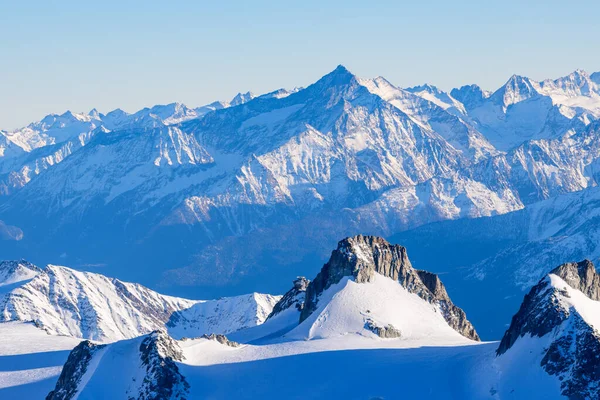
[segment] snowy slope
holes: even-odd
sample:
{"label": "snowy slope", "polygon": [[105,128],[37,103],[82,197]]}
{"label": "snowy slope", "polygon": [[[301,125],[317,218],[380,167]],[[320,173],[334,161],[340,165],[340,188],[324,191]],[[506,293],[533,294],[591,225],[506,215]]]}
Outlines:
{"label": "snowy slope", "polygon": [[173,338],[192,337],[197,337],[207,334],[228,334],[243,329],[248,328],[262,324],[267,318],[275,305],[282,296],[254,293],[252,294],[207,301],[199,301],[189,308],[174,313],[167,324],[169,333]]}
{"label": "snowy slope", "polygon": [[463,343],[468,341],[448,325],[437,306],[428,303],[417,295],[409,292],[397,282],[385,276],[376,275],[371,283],[357,283],[348,277],[324,291],[320,296],[319,308],[297,327],[285,335],[286,338],[301,340],[311,340],[336,337],[353,334],[376,338],[377,334],[365,328],[367,321],[371,321],[376,326],[385,327],[390,325],[399,330],[402,338],[406,340],[420,340],[436,342],[452,342]]}
{"label": "snowy slope", "polygon": [[[595,398],[600,380],[597,370],[600,336],[595,327],[600,321],[600,277],[589,262],[559,266],[539,283],[524,300],[502,342],[479,343],[467,339],[451,328],[430,303],[413,293],[409,293],[400,283],[378,273],[369,281],[360,283],[346,277],[321,292],[320,307],[290,332],[277,331],[275,321],[291,310],[298,316],[293,302],[285,301],[286,306],[260,326],[235,333],[241,342],[212,337],[175,340],[161,330],[139,338],[101,346],[83,342],[71,355],[50,399],[62,399],[61,394],[76,393],[82,398],[111,397],[145,397],[150,389],[161,387],[165,398],[340,398],[396,398],[401,392],[402,398],[455,399],[542,398],[546,399],[577,398]],[[375,321],[394,321],[405,335],[398,338],[383,338],[368,331],[361,316],[362,307],[372,307],[367,316]],[[382,271],[388,268],[386,250],[374,248],[373,254]],[[270,324],[271,334],[260,341],[243,341]],[[361,259],[367,254],[355,254]]]}
{"label": "snowy slope", "polygon": [[0,323],[0,399],[43,399],[53,389],[70,352],[72,348],[78,344],[80,340],[70,337],[49,335],[36,327],[32,324],[19,322]]}
{"label": "snowy slope", "polygon": [[208,301],[189,300],[162,295],[140,285],[124,282],[98,274],[77,271],[64,267],[50,265],[42,270],[26,262],[4,262],[0,265],[4,282],[0,292],[1,321],[31,321],[50,334],[84,338],[105,342],[134,337],[168,326],[174,332],[183,335],[201,335],[207,333],[227,333],[262,323],[271,311],[278,297],[258,294]]}
{"label": "snowy slope", "polygon": [[18,261],[0,261],[0,287],[5,288],[2,290],[6,291],[7,287],[23,283],[24,281],[28,281],[32,279],[42,272],[42,270],[36,266],[24,260],[20,260]]}

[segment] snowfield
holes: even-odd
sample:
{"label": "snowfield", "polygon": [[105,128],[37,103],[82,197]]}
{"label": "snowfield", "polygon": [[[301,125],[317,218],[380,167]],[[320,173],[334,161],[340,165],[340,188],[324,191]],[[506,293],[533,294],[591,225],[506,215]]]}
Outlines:
{"label": "snowfield", "polygon": [[77,338],[62,336],[50,335],[29,323],[17,322],[5,322],[0,324],[0,399],[43,399],[54,387],[70,351],[81,341]]}

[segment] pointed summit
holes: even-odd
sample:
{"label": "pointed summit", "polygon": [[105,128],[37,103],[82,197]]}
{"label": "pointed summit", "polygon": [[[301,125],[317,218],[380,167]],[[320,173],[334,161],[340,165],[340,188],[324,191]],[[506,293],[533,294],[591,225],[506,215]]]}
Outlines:
{"label": "pointed summit", "polygon": [[520,102],[526,100],[539,94],[538,89],[539,85],[526,77],[514,74],[509,79],[509,80],[490,97],[496,104],[501,104],[505,109],[509,106]]}
{"label": "pointed summit", "polygon": [[329,78],[334,79],[337,81],[342,81],[346,82],[355,77],[356,76],[345,67],[341,64],[340,64],[332,71],[326,75],[322,78],[320,79]]}
{"label": "pointed summit", "polygon": [[96,108],[94,108],[86,114],[92,118],[97,119],[100,117],[100,114]]}
{"label": "pointed summit", "polygon": [[230,104],[231,106],[235,106],[243,104],[251,100],[256,97],[252,92],[249,91],[245,93],[239,93],[231,100]]}
{"label": "pointed summit", "polygon": [[[342,65],[338,65],[334,70],[329,73],[325,75],[316,82],[308,87],[310,93],[314,91],[319,92],[328,90],[332,88],[347,86],[353,84],[357,83],[357,77],[351,73],[348,69]],[[336,88],[333,92],[337,92]]]}

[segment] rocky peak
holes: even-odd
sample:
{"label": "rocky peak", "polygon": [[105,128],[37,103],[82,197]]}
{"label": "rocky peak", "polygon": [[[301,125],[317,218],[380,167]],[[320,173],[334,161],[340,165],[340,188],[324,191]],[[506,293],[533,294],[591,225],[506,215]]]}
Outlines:
{"label": "rocky peak", "polygon": [[482,104],[487,97],[489,97],[489,93],[482,90],[479,86],[475,84],[466,85],[459,88],[455,88],[451,90],[450,95],[454,98],[462,103],[468,110],[477,108]]}
{"label": "rocky peak", "polygon": [[509,328],[504,335],[497,350],[498,355],[504,354],[515,343],[517,339],[528,334],[532,336],[540,337],[545,335],[563,322],[568,316],[567,312],[560,305],[560,300],[556,293],[555,289],[550,285],[547,277],[537,283],[525,297],[518,312],[513,317]]}
{"label": "rocky peak", "polygon": [[593,300],[600,301],[600,276],[596,271],[594,264],[587,259],[577,263],[565,263],[554,269],[551,273],[558,276],[566,282],[571,287],[580,291]]}
{"label": "rocky peak", "polygon": [[[550,375],[556,376],[560,382],[561,394],[569,398],[583,399],[588,398],[597,398],[598,390],[600,386],[600,334],[584,317],[579,308],[593,311],[596,306],[592,300],[597,301],[599,282],[598,276],[592,263],[588,259],[578,263],[568,263],[560,265],[533,287],[525,297],[519,311],[515,315],[497,350],[497,355],[501,356],[511,349],[516,341],[527,335],[536,338],[548,335],[550,339],[549,344],[545,344],[540,362],[541,367]],[[590,300],[575,294],[576,289],[587,296]],[[511,355],[519,358],[519,353]],[[522,351],[516,347],[514,351]]]}
{"label": "rocky peak", "polygon": [[517,75],[513,75],[506,83],[506,84],[497,90],[491,97],[491,98],[495,103],[503,106],[504,108],[535,96],[538,94],[536,83],[529,79],[529,78]]}
{"label": "rocky peak", "polygon": [[[184,376],[180,372],[176,362],[184,361],[183,353],[177,342],[170,337],[164,330],[158,330],[129,342],[135,347],[139,342],[138,355],[138,368],[130,368],[119,371],[120,374],[131,375],[131,383],[123,398],[134,399],[185,399],[190,387]],[[101,349],[109,353],[114,350],[114,345],[98,345],[86,340],[82,342],[72,350],[64,366],[55,388],[45,399],[50,400],[65,400],[75,398],[84,388],[80,387],[82,379],[96,354]],[[123,352],[119,349],[110,356],[123,357]],[[135,359],[135,352],[129,352]]]}
{"label": "rocky peak", "polygon": [[183,352],[177,343],[163,330],[159,330],[151,333],[143,340],[139,348],[142,364],[145,369],[145,376],[143,380],[142,386],[138,389],[137,398],[176,399],[183,399],[189,389],[189,385],[184,376],[180,373],[175,361],[184,361]]}
{"label": "rocky peak", "polygon": [[333,251],[329,261],[309,284],[306,290],[305,303],[301,313],[300,321],[304,320],[316,309],[320,294],[331,286],[339,282],[344,277],[349,276],[358,283],[370,282],[377,273],[397,281],[411,293],[416,294],[424,300],[439,307],[449,325],[464,336],[474,340],[480,340],[474,328],[466,318],[465,312],[453,304],[448,295],[443,284],[435,274],[414,269],[408,258],[406,248],[399,245],[393,245],[380,237],[360,235],[344,239],[338,243],[337,249]]}
{"label": "rocky peak", "polygon": [[245,93],[238,93],[230,102],[230,106],[235,106],[243,104],[251,100],[256,97],[252,92],[249,91]]}
{"label": "rocky peak", "polygon": [[98,345],[88,340],[84,340],[71,351],[58,379],[54,390],[47,395],[46,400],[66,400],[74,398],[78,391],[79,384],[86,372],[89,364],[96,352],[106,345]]}
{"label": "rocky peak", "polygon": [[316,91],[322,93],[327,93],[332,94],[331,92],[337,93],[341,89],[342,93],[346,87],[350,86],[353,87],[359,84],[355,75],[351,73],[348,69],[342,65],[338,65],[334,70],[320,79],[312,85],[308,86],[309,91]]}
{"label": "rocky peak", "polygon": [[304,306],[305,298],[305,293],[309,285],[310,281],[304,277],[297,277],[293,282],[293,286],[275,305],[272,311],[267,318],[267,319],[271,318],[285,310],[289,309],[294,306],[300,312]]}

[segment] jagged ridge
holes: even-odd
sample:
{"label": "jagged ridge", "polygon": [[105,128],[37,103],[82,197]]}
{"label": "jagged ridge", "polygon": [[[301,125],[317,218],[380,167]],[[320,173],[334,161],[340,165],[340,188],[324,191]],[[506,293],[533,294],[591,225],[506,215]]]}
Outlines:
{"label": "jagged ridge", "polygon": [[333,251],[330,259],[315,278],[307,286],[305,304],[301,312],[300,321],[304,321],[316,308],[320,294],[332,285],[338,283],[344,276],[352,276],[357,283],[369,282],[376,273],[387,277],[399,282],[408,291],[417,295],[427,302],[438,305],[445,319],[450,326],[468,339],[479,340],[479,337],[463,311],[452,303],[442,283],[436,275],[425,271],[419,271],[413,268],[408,258],[405,247],[397,245],[392,245],[383,238],[359,235],[339,241],[337,249]]}

